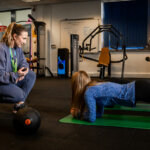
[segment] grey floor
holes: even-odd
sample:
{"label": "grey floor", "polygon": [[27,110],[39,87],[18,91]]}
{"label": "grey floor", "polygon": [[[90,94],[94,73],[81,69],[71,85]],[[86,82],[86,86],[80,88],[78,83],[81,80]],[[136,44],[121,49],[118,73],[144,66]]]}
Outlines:
{"label": "grey floor", "polygon": [[146,150],[150,149],[150,130],[134,129],[123,128],[113,127],[91,126],[80,125],[74,124],[68,124],[60,123],[58,120],[67,115],[68,116],[71,97],[71,92],[70,79],[65,79],[43,78],[38,78],[34,87],[27,100],[28,105],[38,110],[41,114],[42,119],[42,123],[40,128],[36,134],[28,136],[16,133],[12,125],[12,113],[11,113],[13,105],[11,104],[0,104],[0,150],[62,150],[97,150]]}

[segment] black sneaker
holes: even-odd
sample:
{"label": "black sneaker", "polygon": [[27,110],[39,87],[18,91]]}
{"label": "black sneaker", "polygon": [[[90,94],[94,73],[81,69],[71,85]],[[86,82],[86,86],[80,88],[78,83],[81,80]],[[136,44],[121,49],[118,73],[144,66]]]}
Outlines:
{"label": "black sneaker", "polygon": [[24,108],[25,106],[25,104],[23,103],[21,104],[15,104],[14,107],[14,112],[16,112],[20,109]]}

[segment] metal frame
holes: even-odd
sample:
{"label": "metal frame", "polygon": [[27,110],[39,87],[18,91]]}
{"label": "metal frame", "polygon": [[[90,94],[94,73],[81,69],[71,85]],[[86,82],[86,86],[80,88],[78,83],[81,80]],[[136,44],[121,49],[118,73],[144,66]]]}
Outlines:
{"label": "metal frame", "polygon": [[[123,38],[123,36],[114,26],[110,24],[105,24],[107,25],[100,25],[93,30],[83,41],[82,44],[83,45],[79,47],[80,51],[80,57],[84,57],[85,58],[93,61],[97,61],[98,63],[98,60],[96,60],[86,57],[85,57],[81,54],[84,54],[84,50],[91,51],[96,48],[92,48],[92,41],[93,39],[96,35],[101,33],[102,32],[108,32],[110,33],[116,37],[118,41],[117,40],[117,45],[116,50],[118,47],[118,43],[121,42],[122,42],[122,46],[123,56],[121,60],[114,61],[110,61],[110,63],[118,63],[122,62],[122,70],[121,77],[123,80],[124,74],[125,59],[126,60],[127,60],[126,49],[125,42]],[[85,43],[90,37],[90,42],[89,44],[85,44]],[[109,35],[109,41],[110,39],[110,34]]]}

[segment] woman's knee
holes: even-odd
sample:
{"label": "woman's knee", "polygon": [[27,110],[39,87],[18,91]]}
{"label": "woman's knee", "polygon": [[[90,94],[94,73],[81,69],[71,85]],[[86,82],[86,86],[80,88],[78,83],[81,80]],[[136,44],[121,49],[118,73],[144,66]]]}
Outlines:
{"label": "woman's knee", "polygon": [[22,90],[17,86],[13,84],[9,84],[11,85],[1,85],[0,88],[0,94],[2,98],[3,101],[10,102],[16,102],[25,101],[25,93],[22,91],[24,90]]}
{"label": "woman's knee", "polygon": [[25,93],[24,92],[20,90],[21,91],[17,91],[12,95],[15,102],[25,101]]}
{"label": "woman's knee", "polygon": [[27,75],[27,78],[34,80],[36,80],[36,76],[35,72],[34,72],[31,70],[30,69]]}
{"label": "woman's knee", "polygon": [[13,92],[11,92],[6,96],[4,96],[4,99],[7,99],[5,100],[11,102],[15,103],[23,101],[25,101],[25,93],[21,90],[13,90]]}

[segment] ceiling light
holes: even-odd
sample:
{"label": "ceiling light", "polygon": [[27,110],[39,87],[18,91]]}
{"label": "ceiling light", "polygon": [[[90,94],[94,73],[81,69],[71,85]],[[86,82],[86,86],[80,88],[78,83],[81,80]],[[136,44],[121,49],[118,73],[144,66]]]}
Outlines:
{"label": "ceiling light", "polygon": [[23,0],[21,1],[28,2],[37,2],[41,0]]}

